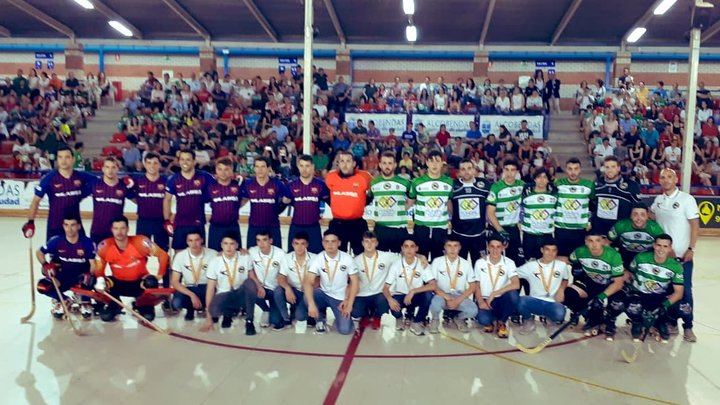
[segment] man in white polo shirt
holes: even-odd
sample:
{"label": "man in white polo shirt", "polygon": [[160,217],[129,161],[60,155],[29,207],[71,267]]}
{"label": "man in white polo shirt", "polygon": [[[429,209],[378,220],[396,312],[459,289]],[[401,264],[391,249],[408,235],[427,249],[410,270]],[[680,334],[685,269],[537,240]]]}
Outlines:
{"label": "man in white polo shirt", "polygon": [[172,264],[171,285],[176,291],[173,295],[171,307],[175,310],[186,309],[185,320],[192,321],[195,315],[195,310],[202,310],[205,299],[207,279],[206,274],[209,261],[218,256],[216,251],[203,246],[204,241],[200,230],[193,230],[187,233],[186,240],[188,248],[175,254]]}
{"label": "man in white polo shirt", "polygon": [[[306,232],[301,231],[294,234],[290,242],[294,252],[285,255],[285,265],[281,267],[277,279],[278,285],[274,292],[275,303],[285,323],[289,325],[292,322],[291,313],[296,321],[301,322],[308,320],[307,306],[304,299],[303,284],[309,265],[316,255],[308,251],[310,237]],[[290,305],[290,313],[288,313],[288,302]]]}
{"label": "man in white polo shirt", "polygon": [[564,291],[567,286],[570,273],[570,266],[561,260],[557,260],[558,248],[556,241],[552,238],[546,238],[542,243],[541,249],[542,257],[536,260],[528,262],[517,269],[518,276],[528,281],[530,288],[529,295],[519,297],[518,311],[522,318],[523,322],[520,334],[526,334],[532,332],[535,327],[534,315],[546,318],[555,323],[563,322],[565,318],[566,308],[562,303],[564,299]]}
{"label": "man in white polo shirt", "polygon": [[273,239],[269,230],[262,229],[256,232],[255,242],[256,246],[251,247],[248,252],[252,263],[252,267],[253,271],[249,273],[248,277],[256,283],[257,291],[257,298],[256,303],[263,311],[260,326],[264,328],[272,324],[274,330],[278,331],[284,329],[286,324],[274,300],[274,291],[277,286],[277,277],[281,270],[285,265],[285,252],[280,248],[273,245]]}
{"label": "man in white polo shirt", "polygon": [[478,260],[474,267],[475,276],[478,283],[478,287],[475,292],[476,299],[479,310],[477,316],[478,323],[483,326],[486,333],[491,333],[495,331],[499,338],[507,338],[509,334],[506,325],[506,320],[517,312],[520,284],[514,261],[503,254],[508,243],[505,238],[497,233],[488,237],[487,256]]}
{"label": "man in white polo shirt", "polygon": [[467,321],[477,316],[478,308],[472,300],[473,294],[477,286],[475,275],[472,266],[469,261],[459,256],[461,244],[455,235],[448,235],[444,245],[444,255],[433,259],[429,273],[428,278],[433,277],[436,281],[435,296],[431,299],[430,310],[432,317],[429,328],[429,332],[435,334],[439,333],[440,311],[458,311],[459,315],[455,319],[456,326],[460,332],[465,333],[469,331]]}
{"label": "man in white polo shirt", "polygon": [[[326,331],[325,320],[327,308],[330,307],[335,317],[335,327],[340,334],[347,335],[353,333],[354,325],[350,316],[359,287],[358,271],[352,258],[349,254],[339,250],[340,240],[335,231],[327,230],[323,236],[323,245],[324,251],[317,255],[310,265],[304,283],[305,298],[308,306],[308,315],[316,319],[316,332],[321,333]],[[315,278],[320,276],[320,285],[319,289],[314,289]]]}
{"label": "man in white polo shirt", "polygon": [[253,323],[254,317],[253,310],[257,292],[255,283],[248,277],[252,264],[248,255],[241,255],[237,250],[239,245],[237,235],[229,234],[222,238],[221,242],[222,254],[214,258],[209,262],[206,274],[207,282],[206,307],[211,316],[207,318],[205,324],[199,329],[205,333],[213,328],[213,319],[223,315],[221,328],[227,328],[231,326],[233,314],[239,312],[241,308],[246,308],[246,336],[255,335],[256,331]]}
{"label": "man in white polo shirt", "polygon": [[[428,269],[428,262],[423,256],[417,257],[418,246],[412,237],[408,235],[404,240],[402,246],[402,256],[391,265],[383,290],[383,293],[388,301],[392,314],[396,319],[396,330],[404,330],[411,322],[410,331],[414,334],[419,336],[425,334],[423,323],[428,315],[432,294],[436,287],[434,277]],[[405,321],[403,320],[402,309],[406,308]]]}
{"label": "man in white polo shirt", "polygon": [[370,324],[373,329],[379,329],[381,316],[389,311],[388,301],[382,292],[390,267],[397,259],[397,254],[377,250],[378,240],[374,232],[368,231],[363,234],[362,241],[363,251],[354,258],[355,265],[359,272],[359,291],[355,300],[352,312],[352,319],[357,319],[370,316]]}
{"label": "man in white polo shirt", "polygon": [[[681,261],[684,271],[684,295],[678,307],[678,316],[683,319],[684,340],[688,342],[696,342],[698,337],[692,332],[693,322],[693,300],[692,289],[693,257],[699,231],[699,210],[695,199],[689,194],[679,190],[677,186],[678,178],[677,173],[672,169],[666,168],[660,172],[660,184],[664,192],[656,197],[650,209],[656,220],[667,234],[673,238],[672,246],[676,258]],[[671,333],[677,333],[677,321],[671,321],[670,328]]]}

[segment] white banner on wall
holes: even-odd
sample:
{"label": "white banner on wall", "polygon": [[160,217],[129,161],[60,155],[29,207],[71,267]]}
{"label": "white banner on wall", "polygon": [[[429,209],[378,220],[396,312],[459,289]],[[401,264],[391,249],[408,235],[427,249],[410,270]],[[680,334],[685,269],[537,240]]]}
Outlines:
{"label": "white banner on wall", "polygon": [[372,120],[377,128],[384,137],[389,133],[389,129],[394,128],[396,135],[398,136],[405,130],[407,119],[405,114],[384,114],[362,113],[346,113],[345,118],[350,128],[354,128],[358,119],[363,120],[363,125],[367,128],[368,122]]}
{"label": "white banner on wall", "polygon": [[500,115],[480,115],[480,128],[481,134],[485,137],[491,134],[499,134],[499,125],[505,125],[509,131],[513,134],[520,128],[520,124],[522,120],[526,120],[528,124],[528,128],[533,131],[533,135],[535,139],[543,139],[543,127],[544,121],[543,116],[522,116]]}
{"label": "white banner on wall", "polygon": [[425,126],[428,133],[433,134],[439,131],[440,126],[444,124],[447,130],[454,137],[458,136],[465,137],[467,132],[470,128],[470,122],[475,120],[475,115],[454,115],[432,114],[414,114],[412,117],[412,122],[414,127],[421,122]]}

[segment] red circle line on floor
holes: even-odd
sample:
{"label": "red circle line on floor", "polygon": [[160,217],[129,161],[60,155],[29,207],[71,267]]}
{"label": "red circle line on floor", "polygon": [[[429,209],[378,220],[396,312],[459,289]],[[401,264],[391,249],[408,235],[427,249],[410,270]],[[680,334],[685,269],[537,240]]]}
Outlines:
{"label": "red circle line on floor", "polygon": [[[299,356],[314,357],[337,358],[343,358],[345,355],[341,353],[328,353],[297,351],[278,349],[247,346],[214,341],[186,335],[175,332],[172,332],[168,335],[178,338],[189,341],[220,347],[249,351]],[[416,359],[465,357],[512,353],[521,351],[515,348],[493,351],[440,354],[358,354],[354,355],[355,358],[364,359]],[[592,336],[583,336],[581,337],[557,343],[548,345],[546,349],[568,345],[592,338]]]}

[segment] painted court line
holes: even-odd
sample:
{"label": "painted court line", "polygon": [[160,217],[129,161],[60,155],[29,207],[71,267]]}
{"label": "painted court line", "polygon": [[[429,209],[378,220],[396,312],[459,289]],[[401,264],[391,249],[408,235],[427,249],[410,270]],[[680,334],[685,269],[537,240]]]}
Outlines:
{"label": "painted court line", "polygon": [[357,349],[364,334],[365,326],[361,325],[350,341],[334,379],[329,389],[323,402],[324,405],[331,405],[336,403],[345,382],[356,353]]}

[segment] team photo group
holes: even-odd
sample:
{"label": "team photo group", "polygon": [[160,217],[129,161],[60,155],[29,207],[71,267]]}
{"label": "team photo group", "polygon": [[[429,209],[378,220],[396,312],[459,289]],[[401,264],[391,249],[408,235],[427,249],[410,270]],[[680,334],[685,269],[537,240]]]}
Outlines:
{"label": "team photo group", "polygon": [[[101,177],[73,169],[73,151],[64,145],[57,152],[57,168],[44,176],[37,187],[22,234],[32,239],[41,199],[48,198],[47,240],[35,255],[43,270],[36,291],[52,298],[52,312],[58,319],[99,316],[103,322],[115,321],[120,314],[133,315],[155,329],[155,307],[161,304],[166,315],[183,314],[188,323],[201,316],[200,331],[231,327],[234,319],[245,319],[244,335],[256,335],[255,313],[261,314],[258,326],[280,331],[293,325],[350,335],[359,327],[380,328],[382,314],[394,316],[396,329],[420,336],[454,328],[465,334],[476,328],[500,338],[533,332],[539,319],[553,338],[568,327],[580,328],[588,336],[602,334],[610,342],[616,337],[620,315],[627,314],[630,335],[637,342],[649,335],[664,343],[680,330],[683,340],[694,343],[692,286],[693,254],[699,231],[698,208],[694,198],[678,188],[678,174],[670,168],[660,174],[661,193],[652,200],[641,201],[638,184],[620,174],[620,162],[613,156],[605,158],[595,180],[581,178],[581,160],[574,158],[565,161],[558,179],[542,167],[534,171],[529,182],[520,180],[519,163],[511,158],[501,162],[501,179],[492,183],[478,175],[472,160],[453,162],[456,178],[448,177],[449,165],[439,151],[428,152],[426,173],[411,180],[398,174],[398,158],[394,150],[381,153],[377,177],[358,169],[352,153],[340,150],[336,157],[337,169],[320,179],[309,154],[296,157],[296,178],[286,183],[274,175],[266,157],[255,158],[253,178],[237,175],[230,157],[216,160],[213,174],[196,169],[195,153],[189,149],[179,152],[180,171],[167,178],[160,174],[160,157],[151,151],[143,156],[143,174],[119,175],[120,163],[112,157],[104,158]],[[88,234],[81,221],[80,201],[92,198],[92,221]],[[137,225],[133,235],[125,213],[127,199],[137,205]],[[240,208],[250,203],[245,235],[240,234]],[[323,214],[326,204],[333,215],[325,230]],[[157,258],[158,271],[148,272],[149,258]],[[286,242],[280,227],[286,221],[290,224]],[[134,297],[133,305],[125,305],[120,297]]]}

